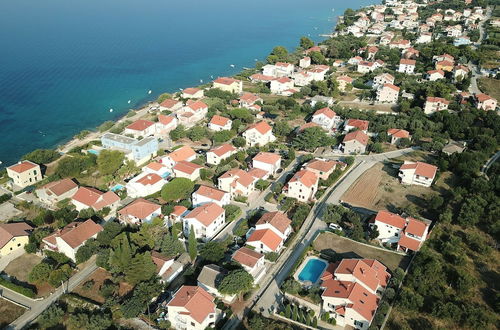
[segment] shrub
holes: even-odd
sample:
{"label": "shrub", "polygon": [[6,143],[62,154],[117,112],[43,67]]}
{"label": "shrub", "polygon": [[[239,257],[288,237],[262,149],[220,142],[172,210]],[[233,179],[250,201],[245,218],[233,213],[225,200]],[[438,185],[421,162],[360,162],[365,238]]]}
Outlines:
{"label": "shrub", "polygon": [[25,287],[22,286],[9,281],[1,277],[0,278],[0,285],[1,285],[16,292],[26,296],[30,298],[34,298],[35,297],[35,293],[32,289]]}

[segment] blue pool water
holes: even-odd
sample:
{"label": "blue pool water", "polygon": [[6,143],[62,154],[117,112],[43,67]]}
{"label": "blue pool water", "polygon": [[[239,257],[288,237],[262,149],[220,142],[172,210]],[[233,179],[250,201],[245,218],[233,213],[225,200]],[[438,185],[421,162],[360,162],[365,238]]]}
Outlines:
{"label": "blue pool water", "polygon": [[319,259],[314,258],[310,258],[299,274],[298,277],[299,280],[305,282],[305,281],[309,281],[314,284],[314,282],[315,284],[323,272],[327,265],[326,262]]}
{"label": "blue pool water", "polygon": [[87,152],[95,155],[99,155],[99,151],[98,150],[90,149],[88,150],[87,151]]}
{"label": "blue pool water", "polygon": [[124,186],[120,184],[117,184],[111,188],[111,191],[115,192],[123,189],[124,187]]}
{"label": "blue pool water", "polygon": [[322,39],[318,34],[331,32],[338,16],[347,8],[358,8],[381,0],[355,0],[351,1],[329,0],[254,0],[250,1],[216,0],[209,1],[195,0],[94,0],[78,1],[56,0],[44,1],[22,0],[8,1],[0,1],[0,130],[3,134],[0,149],[0,160],[5,166],[14,163],[24,154],[36,148],[55,147],[84,129],[92,129],[107,120],[112,120],[155,98],[162,92],[172,91],[210,81],[211,77],[230,75],[255,64],[255,59],[263,60],[275,45],[281,45],[291,49],[296,47],[301,36],[308,36],[317,41]]}

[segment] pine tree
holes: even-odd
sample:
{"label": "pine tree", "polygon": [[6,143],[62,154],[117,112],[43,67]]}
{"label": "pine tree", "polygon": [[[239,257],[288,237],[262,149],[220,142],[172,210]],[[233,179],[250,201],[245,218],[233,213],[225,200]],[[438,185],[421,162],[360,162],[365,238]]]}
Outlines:
{"label": "pine tree", "polygon": [[318,327],[318,320],[316,316],[314,316],[312,324],[313,327],[316,328]]}
{"label": "pine tree", "polygon": [[188,250],[192,263],[196,259],[197,253],[197,243],[194,230],[194,227],[191,225],[189,233],[188,244]]}
{"label": "pine tree", "polygon": [[133,258],[131,263],[126,271],[126,277],[127,281],[131,284],[135,284],[151,279],[156,272],[156,266],[152,260],[151,255],[149,251],[142,254],[138,254]]}
{"label": "pine tree", "polygon": [[124,273],[131,263],[133,255],[133,250],[131,246],[126,233],[122,233],[113,240],[114,250],[111,252],[109,262],[111,269],[113,273]]}

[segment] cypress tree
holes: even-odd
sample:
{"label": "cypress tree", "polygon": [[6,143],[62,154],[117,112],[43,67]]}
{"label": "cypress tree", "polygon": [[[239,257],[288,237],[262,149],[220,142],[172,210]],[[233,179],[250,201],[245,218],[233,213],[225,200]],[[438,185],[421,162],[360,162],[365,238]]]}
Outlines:
{"label": "cypress tree", "polygon": [[291,314],[292,314],[290,305],[288,304],[285,309],[285,317],[289,319],[291,318]]}
{"label": "cypress tree", "polygon": [[298,316],[299,318],[298,311],[298,307],[295,305],[293,305],[293,309],[292,318],[294,321],[298,321]]}
{"label": "cypress tree", "polygon": [[188,242],[188,249],[190,257],[192,262],[196,259],[197,253],[197,243],[193,226],[190,227]]}

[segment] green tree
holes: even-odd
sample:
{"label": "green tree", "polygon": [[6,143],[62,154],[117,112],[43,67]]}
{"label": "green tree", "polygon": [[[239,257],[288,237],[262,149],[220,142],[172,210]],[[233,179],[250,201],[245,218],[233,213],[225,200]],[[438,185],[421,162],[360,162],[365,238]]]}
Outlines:
{"label": "green tree", "polygon": [[231,130],[223,130],[221,131],[215,132],[212,137],[213,142],[216,143],[222,143],[226,142],[230,140],[236,135],[235,131]]}
{"label": "green tree", "polygon": [[275,64],[277,62],[284,62],[288,60],[288,51],[285,47],[281,46],[277,46],[275,47],[274,47],[271,53],[267,58],[267,62],[271,64]]}
{"label": "green tree", "polygon": [[326,63],[326,59],[324,55],[320,52],[316,51],[312,52],[309,55],[313,64],[324,64]]}
{"label": "green tree", "polygon": [[195,184],[190,180],[186,178],[174,178],[173,180],[163,186],[161,192],[161,198],[167,202],[171,201],[175,201],[186,198],[192,193]]}
{"label": "green tree", "polygon": [[233,142],[232,140],[234,146],[239,148],[240,147],[244,147],[246,145],[246,141],[245,138],[239,136],[235,138],[234,137]]}
{"label": "green tree", "polygon": [[190,140],[195,141],[199,141],[206,137],[208,132],[206,128],[201,126],[194,126],[187,132],[187,136]]}
{"label": "green tree", "polygon": [[187,136],[187,132],[184,126],[182,125],[178,125],[177,127],[169,132],[169,137],[173,140],[171,141],[176,141],[183,138]]}
{"label": "green tree", "polygon": [[167,99],[171,98],[172,97],[171,94],[167,93],[163,93],[158,96],[157,101],[159,103],[161,103]]}
{"label": "green tree", "polygon": [[88,329],[89,330],[104,330],[110,328],[113,323],[112,318],[110,314],[98,311],[79,311],[81,312],[72,313],[69,318],[67,322],[67,328],[70,330]]}
{"label": "green tree", "polygon": [[168,257],[174,257],[184,252],[184,247],[181,241],[175,236],[171,234],[166,234],[163,238],[161,244],[161,253]]}
{"label": "green tree", "polygon": [[286,137],[291,133],[293,129],[290,126],[287,121],[283,120],[280,120],[276,121],[274,126],[273,129],[273,133],[278,136]]}
{"label": "green tree", "polygon": [[244,122],[247,123],[252,123],[254,120],[254,116],[251,112],[250,110],[243,108],[237,108],[230,111],[229,114],[232,120],[233,119],[239,119]]}
{"label": "green tree", "polygon": [[99,172],[103,175],[113,175],[123,164],[125,157],[124,153],[116,150],[102,150],[99,154],[97,159],[97,163]]}
{"label": "green tree", "polygon": [[124,227],[119,223],[115,221],[109,221],[103,226],[104,230],[100,232],[97,236],[96,240],[100,246],[110,246],[111,242],[116,236],[120,234]]}
{"label": "green tree", "polygon": [[22,160],[28,160],[38,164],[45,164],[50,163],[57,159],[61,156],[57,151],[50,149],[37,149],[21,157]]}
{"label": "green tree", "polygon": [[197,241],[195,236],[194,227],[191,225],[189,232],[188,243],[188,250],[190,257],[191,261],[193,261],[196,259],[197,253]]}
{"label": "green tree", "polygon": [[211,241],[202,246],[199,255],[204,259],[208,261],[217,263],[218,262],[224,258],[225,253],[226,249],[226,245],[225,244],[220,242]]}
{"label": "green tree", "polygon": [[152,260],[150,252],[147,251],[143,253],[135,255],[126,270],[126,278],[127,282],[133,285],[151,279],[156,273],[156,266]]}
{"label": "green tree", "polygon": [[30,272],[28,276],[28,281],[31,283],[41,283],[47,281],[51,272],[53,268],[50,264],[42,261],[42,262],[34,266]]}
{"label": "green tree", "polygon": [[62,319],[65,314],[65,312],[63,308],[59,306],[55,303],[54,303],[47,308],[47,309],[43,311],[37,319],[37,323],[40,328],[45,329],[51,328],[56,326],[62,322]]}
{"label": "green tree", "polygon": [[234,221],[237,217],[241,215],[241,208],[235,205],[229,204],[230,205],[226,205],[223,207],[225,211],[226,222],[230,222]]}
{"label": "green tree", "polygon": [[54,287],[59,287],[62,283],[63,281],[67,281],[70,277],[72,272],[71,268],[68,264],[64,264],[59,268],[52,271],[49,276],[48,281],[49,284]]}
{"label": "green tree", "polygon": [[291,318],[291,312],[292,314],[290,304],[287,304],[285,310],[285,317],[289,319]]}
{"label": "green tree", "polygon": [[242,294],[249,291],[253,288],[253,277],[249,273],[242,269],[238,269],[230,272],[224,277],[217,288],[222,294],[227,294],[231,295],[236,294],[241,298]]}
{"label": "green tree", "polygon": [[268,186],[269,188],[270,183],[269,181],[261,179],[260,179],[256,182],[255,186],[258,190],[263,191],[267,189]]}
{"label": "green tree", "polygon": [[308,151],[312,151],[319,147],[326,146],[334,144],[334,139],[326,134],[325,131],[318,127],[311,127],[304,130],[299,134],[295,137],[292,143],[294,147],[303,150]]}
{"label": "green tree", "polygon": [[300,47],[304,49],[308,49],[314,46],[314,42],[310,39],[304,36],[300,38]]}
{"label": "green tree", "polygon": [[126,233],[123,233],[118,236],[114,238],[112,243],[113,249],[110,254],[109,259],[109,264],[113,273],[125,273],[132,261],[135,250],[131,245]]}

